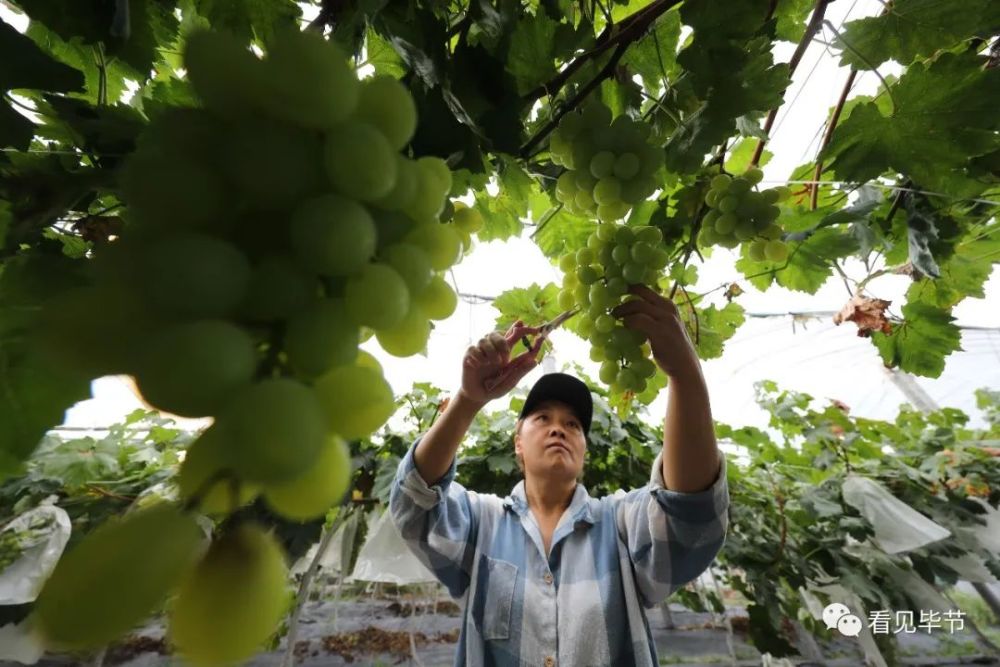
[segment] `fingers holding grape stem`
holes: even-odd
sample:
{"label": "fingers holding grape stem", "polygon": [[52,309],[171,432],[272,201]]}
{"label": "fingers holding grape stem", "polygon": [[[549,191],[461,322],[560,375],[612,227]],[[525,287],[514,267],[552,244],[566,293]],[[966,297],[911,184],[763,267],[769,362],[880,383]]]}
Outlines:
{"label": "fingers holding grape stem", "polygon": [[517,320],[505,333],[493,332],[484,337],[475,345],[468,347],[463,362],[463,390],[471,398],[484,403],[507,393],[529,371],[537,364],[537,353],[541,346],[541,339],[537,340],[529,350],[511,359],[510,354],[516,344],[527,336],[538,333],[538,327],[525,326],[522,320]]}

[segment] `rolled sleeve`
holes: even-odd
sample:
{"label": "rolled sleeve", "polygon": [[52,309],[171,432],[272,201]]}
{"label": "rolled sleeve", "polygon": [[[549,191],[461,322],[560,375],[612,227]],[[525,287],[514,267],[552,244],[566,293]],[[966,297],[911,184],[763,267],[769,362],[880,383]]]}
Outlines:
{"label": "rolled sleeve", "polygon": [[417,446],[422,438],[421,435],[408,450],[402,459],[397,470],[395,483],[399,485],[401,491],[422,509],[429,510],[439,503],[446,495],[455,478],[457,470],[457,457],[453,459],[449,469],[441,479],[431,484],[424,480],[416,466],[414,455]]}
{"label": "rolled sleeve", "polygon": [[454,458],[448,472],[432,485],[423,479],[416,467],[413,454],[421,438],[417,438],[399,464],[390,492],[389,509],[393,523],[410,550],[456,598],[461,597],[469,586],[478,529],[478,515],[479,499],[476,493],[467,491],[462,485],[454,481],[457,464]]}
{"label": "rolled sleeve", "polygon": [[708,568],[723,546],[728,526],[729,495],[725,454],[719,450],[719,471],[715,480],[709,488],[698,492],[686,493],[667,489],[662,476],[662,450],[653,461],[649,485],[617,496],[616,517],[620,536],[629,550],[643,604],[648,608],[655,606]]}
{"label": "rolled sleeve", "polygon": [[702,523],[715,521],[721,515],[727,515],[730,500],[726,470],[725,454],[719,450],[719,469],[715,480],[709,488],[696,492],[683,492],[667,489],[663,478],[662,457],[662,449],[657,455],[652,466],[649,488],[662,508],[667,514],[692,523]]}

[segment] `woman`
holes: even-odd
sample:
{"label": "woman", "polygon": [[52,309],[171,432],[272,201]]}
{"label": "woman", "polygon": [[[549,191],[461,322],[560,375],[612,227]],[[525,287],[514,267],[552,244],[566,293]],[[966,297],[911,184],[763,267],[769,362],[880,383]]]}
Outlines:
{"label": "woman", "polygon": [[[650,483],[640,489],[592,499],[578,479],[582,471],[592,413],[591,393],[581,381],[564,374],[546,374],[532,388],[516,425],[513,444],[525,477],[506,498],[477,493],[454,482],[456,450],[476,415],[489,401],[505,395],[538,363],[532,351],[510,360],[510,348],[527,330],[518,323],[505,335],[493,332],[465,352],[461,388],[431,428],[415,442],[401,462],[390,495],[390,510],[395,524],[409,546],[456,598],[465,597],[464,619],[455,665],[553,665],[580,666],[658,665],[657,655],[644,609],[654,607],[709,566],[725,542],[729,498],[724,457],[716,444],[707,390],[697,356],[674,304],[645,286],[631,286],[635,298],[611,311],[629,328],[644,333],[656,363],[670,378],[663,447],[652,467]],[[500,385],[487,391],[486,381],[500,374]]]}

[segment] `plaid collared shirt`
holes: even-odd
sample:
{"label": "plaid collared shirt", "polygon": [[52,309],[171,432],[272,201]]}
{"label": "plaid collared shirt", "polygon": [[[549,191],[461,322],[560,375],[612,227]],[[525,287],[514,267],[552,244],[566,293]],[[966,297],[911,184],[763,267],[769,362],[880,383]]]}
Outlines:
{"label": "plaid collared shirt", "polygon": [[504,498],[468,490],[455,481],[456,461],[442,479],[431,487],[419,474],[412,459],[419,437],[400,463],[390,494],[391,518],[411,550],[465,608],[455,665],[489,666],[584,667],[637,665],[653,667],[659,662],[644,608],[653,608],[708,568],[723,545],[728,525],[729,495],[724,454],[720,451],[720,472],[710,489],[688,494],[665,489],[660,452],[653,464],[648,486],[595,499],[578,483],[572,501],[552,534],[550,553],[545,557],[540,529],[526,502],[523,480]]}

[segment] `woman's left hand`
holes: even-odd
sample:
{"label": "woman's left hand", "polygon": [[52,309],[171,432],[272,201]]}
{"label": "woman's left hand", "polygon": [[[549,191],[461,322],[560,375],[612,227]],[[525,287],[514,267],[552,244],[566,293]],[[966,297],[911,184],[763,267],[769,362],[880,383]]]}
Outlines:
{"label": "woman's left hand", "polygon": [[643,334],[650,344],[653,360],[672,379],[700,376],[700,363],[695,348],[688,335],[685,324],[680,318],[677,306],[669,299],[657,293],[645,285],[635,284],[629,286],[629,292],[634,298],[612,309],[611,314],[617,318],[621,319],[624,326]]}

